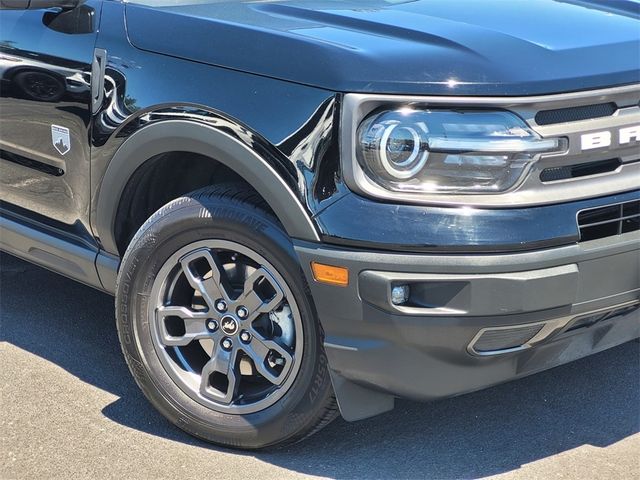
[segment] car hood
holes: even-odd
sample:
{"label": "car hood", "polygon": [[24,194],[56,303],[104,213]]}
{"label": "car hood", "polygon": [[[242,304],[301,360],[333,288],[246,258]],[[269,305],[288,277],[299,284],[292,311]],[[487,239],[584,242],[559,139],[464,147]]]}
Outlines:
{"label": "car hood", "polygon": [[[533,1],[473,0],[364,0],[358,1],[312,0],[253,2],[212,0],[190,5],[175,5],[176,0],[166,0],[167,5],[150,8],[128,3],[126,12],[127,28],[131,43],[141,49],[337,91],[443,95],[526,95],[574,91],[640,82],[639,3],[634,1],[542,0]],[[156,5],[165,0],[148,0]]]}

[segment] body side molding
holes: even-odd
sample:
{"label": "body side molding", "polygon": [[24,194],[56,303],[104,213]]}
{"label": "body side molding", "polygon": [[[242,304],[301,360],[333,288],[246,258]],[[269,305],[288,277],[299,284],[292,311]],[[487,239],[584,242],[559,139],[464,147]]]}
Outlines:
{"label": "body side molding", "polygon": [[96,271],[95,260],[98,253],[98,248],[87,241],[70,234],[0,207],[0,250],[100,290],[106,290],[100,280]]}

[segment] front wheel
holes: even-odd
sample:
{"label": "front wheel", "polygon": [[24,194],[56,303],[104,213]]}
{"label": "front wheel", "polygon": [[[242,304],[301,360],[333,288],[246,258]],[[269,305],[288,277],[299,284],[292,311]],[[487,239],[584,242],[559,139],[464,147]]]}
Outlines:
{"label": "front wheel", "polygon": [[116,301],[119,336],[127,362],[137,382],[149,400],[174,424],[197,437],[223,445],[244,448],[258,448],[297,441],[315,432],[335,418],[337,411],[329,378],[326,357],[322,347],[322,334],[306,284],[290,240],[275,218],[268,213],[258,196],[234,186],[205,189],[170,202],[153,215],[136,234],[125,254],[119,274]]}

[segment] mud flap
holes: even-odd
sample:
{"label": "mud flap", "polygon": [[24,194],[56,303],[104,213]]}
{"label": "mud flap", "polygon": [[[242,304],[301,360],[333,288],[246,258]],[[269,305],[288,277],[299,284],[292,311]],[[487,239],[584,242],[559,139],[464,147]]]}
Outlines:
{"label": "mud flap", "polygon": [[330,371],[331,380],[342,417],[349,422],[365,419],[394,409],[394,402],[395,398],[391,395],[368,389],[352,382],[348,380],[331,370]]}

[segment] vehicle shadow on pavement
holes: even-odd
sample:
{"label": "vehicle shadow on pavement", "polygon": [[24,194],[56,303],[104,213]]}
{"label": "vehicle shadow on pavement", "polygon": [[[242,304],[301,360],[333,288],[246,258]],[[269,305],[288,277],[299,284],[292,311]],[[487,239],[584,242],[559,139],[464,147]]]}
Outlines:
{"label": "vehicle shadow on pavement", "polygon": [[[233,452],[238,455],[247,455],[301,473],[332,477],[367,478],[465,478],[485,476],[514,470],[525,464],[585,445],[606,447],[640,431],[639,347],[637,343],[628,343],[619,347],[541,374],[472,394],[428,404],[398,401],[394,411],[368,420],[350,424],[340,419],[307,441],[284,449],[254,453]],[[123,359],[117,340],[112,297],[4,254],[0,258],[1,283],[0,308],[3,340],[56,364],[81,380],[118,396],[118,400],[103,409],[103,414],[113,421],[137,430],[198,448],[222,450],[194,439],[169,424],[147,402],[133,381]]]}

